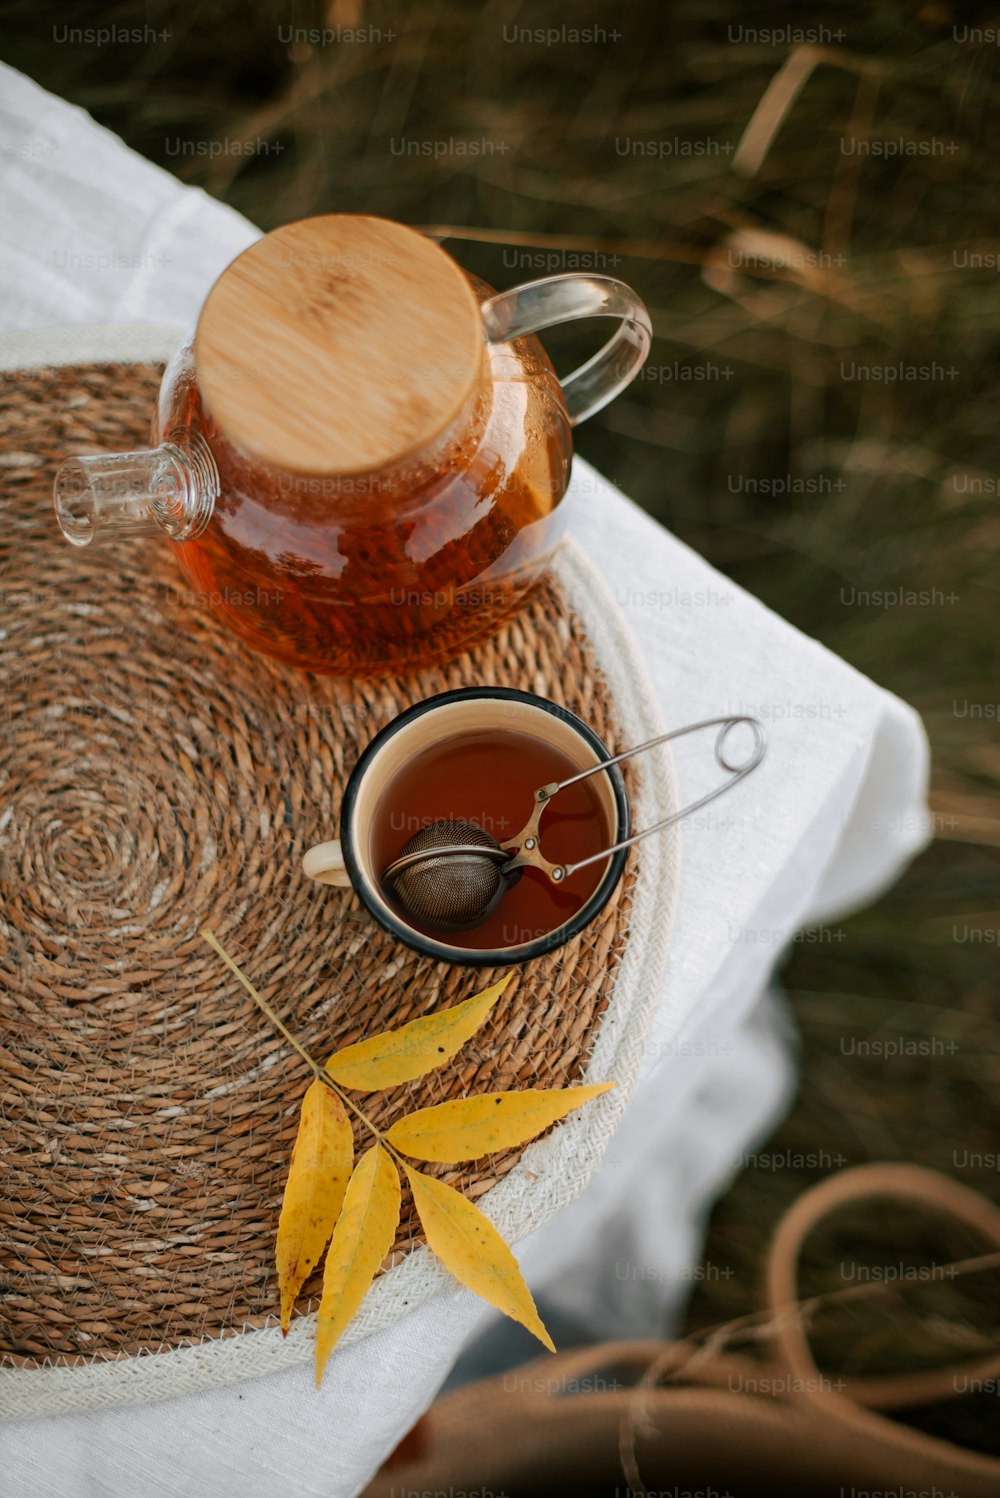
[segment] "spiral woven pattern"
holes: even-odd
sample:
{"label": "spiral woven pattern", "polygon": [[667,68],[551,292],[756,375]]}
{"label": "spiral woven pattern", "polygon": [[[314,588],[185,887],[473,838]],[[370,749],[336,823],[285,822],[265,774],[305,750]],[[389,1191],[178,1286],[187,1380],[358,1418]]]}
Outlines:
{"label": "spiral woven pattern", "polygon": [[[305,848],[337,834],[340,791],[360,749],[402,709],[433,693],[469,684],[517,685],[569,706],[618,749],[614,710],[580,625],[551,581],[496,636],[444,668],[373,682],[313,678],[246,652],[185,587],[166,543],[127,543],[80,553],[62,542],[51,514],[51,472],[66,454],[143,445],[160,372],[155,365],[100,365],[19,372],[2,383],[3,490],[0,544],[0,1143],[5,1179],[0,1206],[0,1366],[90,1361],[198,1342],[275,1322],[274,1233],[308,1071],[197,934],[208,925],[315,1057],[473,994],[499,974],[437,965],[393,943],[352,896],[305,880],[299,866]],[[575,942],[519,971],[485,1027],[443,1071],[370,1101],[374,1122],[478,1089],[566,1085],[581,1076],[625,946],[636,859],[607,908]],[[487,1191],[520,1157],[512,1150],[469,1167],[430,1167],[474,1198]],[[408,1198],[393,1257],[420,1241]],[[319,1275],[304,1287],[299,1309],[316,1307]]]}

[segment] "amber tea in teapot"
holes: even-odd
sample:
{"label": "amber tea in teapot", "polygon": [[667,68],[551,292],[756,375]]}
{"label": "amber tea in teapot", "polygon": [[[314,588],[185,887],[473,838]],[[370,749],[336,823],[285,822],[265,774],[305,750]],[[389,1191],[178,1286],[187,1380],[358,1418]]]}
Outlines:
{"label": "amber tea in teapot", "polygon": [[[643,305],[623,283],[601,276],[560,275],[497,294],[464,272],[437,243],[409,228],[373,217],[331,215],[284,226],[251,245],[218,279],[205,301],[194,336],[180,348],[164,373],[149,451],[71,457],[55,479],[55,509],[65,536],[77,546],[131,531],[165,534],[193,588],[250,646],[313,671],[366,674],[448,660],[516,608],[560,540],[572,450],[571,427],[611,399],[636,374],[649,347],[649,321]],[[555,323],[590,316],[618,318],[617,330],[605,348],[561,384],[534,333]]]}

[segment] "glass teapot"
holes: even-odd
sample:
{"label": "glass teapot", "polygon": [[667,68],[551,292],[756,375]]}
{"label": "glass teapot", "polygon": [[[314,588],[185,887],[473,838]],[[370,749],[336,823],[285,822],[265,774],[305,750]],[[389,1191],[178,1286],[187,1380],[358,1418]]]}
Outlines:
{"label": "glass teapot", "polygon": [[[194,335],[180,347],[163,375],[150,450],[68,458],[55,477],[55,511],[65,538],[79,547],[128,533],[160,533],[170,540],[191,587],[251,646],[310,671],[367,674],[443,661],[492,629],[516,607],[552,552],[565,525],[560,506],[569,478],[572,427],[610,401],[638,372],[650,347],[650,321],[644,305],[628,287],[612,278],[583,274],[555,275],[500,294],[464,272],[437,243],[410,228],[379,218],[333,214],[285,225],[253,244],[224,271],[206,298]],[[561,383],[533,332],[584,317],[615,317],[620,325],[601,351]]]}

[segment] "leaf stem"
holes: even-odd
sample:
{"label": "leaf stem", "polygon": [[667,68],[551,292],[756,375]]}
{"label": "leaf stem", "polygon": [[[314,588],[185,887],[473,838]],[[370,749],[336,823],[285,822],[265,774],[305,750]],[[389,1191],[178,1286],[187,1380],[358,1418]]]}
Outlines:
{"label": "leaf stem", "polygon": [[352,1110],[371,1132],[382,1146],[400,1163],[400,1156],[379,1129],[315,1060],[306,1049],[291,1033],[279,1017],[234,961],[211,930],[204,928],[199,932],[201,936],[230,969],[268,1019],[303,1059],[318,1079],[336,1093],[344,1104]]}

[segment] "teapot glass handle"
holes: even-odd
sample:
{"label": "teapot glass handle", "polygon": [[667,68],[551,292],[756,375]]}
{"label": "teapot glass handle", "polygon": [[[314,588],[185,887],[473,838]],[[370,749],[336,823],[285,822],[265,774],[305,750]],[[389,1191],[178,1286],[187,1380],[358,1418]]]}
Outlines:
{"label": "teapot glass handle", "polygon": [[621,322],[610,340],[591,358],[561,382],[571,424],[575,426],[604,407],[634,379],[649,353],[652,332],[649,314],[642,300],[625,284],[611,277],[583,274],[564,274],[530,282],[489,298],[481,308],[487,339],[490,343],[506,342],[562,323],[592,317],[616,317]]}

